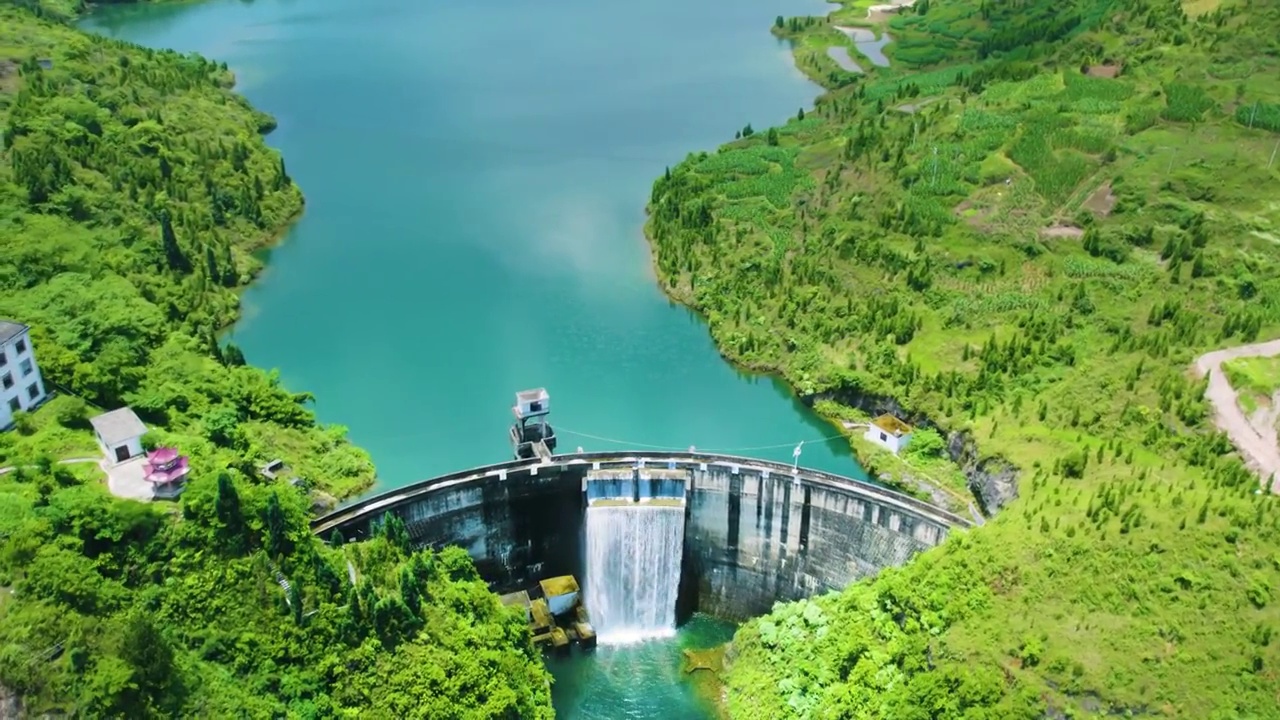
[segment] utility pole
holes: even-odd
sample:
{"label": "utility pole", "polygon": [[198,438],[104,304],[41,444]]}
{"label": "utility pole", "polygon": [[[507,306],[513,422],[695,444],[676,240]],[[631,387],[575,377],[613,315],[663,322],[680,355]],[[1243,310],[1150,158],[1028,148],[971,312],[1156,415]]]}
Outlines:
{"label": "utility pole", "polygon": [[805,441],[801,441],[795,448],[793,452],[793,471],[798,473],[798,462],[801,455],[803,445]]}
{"label": "utility pole", "polygon": [[934,167],[933,180],[932,185],[936,188],[937,177],[938,173],[938,153],[939,151],[937,146],[933,146],[934,162]]}
{"label": "utility pole", "polygon": [[1277,156],[1277,152],[1280,152],[1280,141],[1277,141],[1276,149],[1274,149],[1267,166],[1268,171],[1271,168],[1275,161]]}

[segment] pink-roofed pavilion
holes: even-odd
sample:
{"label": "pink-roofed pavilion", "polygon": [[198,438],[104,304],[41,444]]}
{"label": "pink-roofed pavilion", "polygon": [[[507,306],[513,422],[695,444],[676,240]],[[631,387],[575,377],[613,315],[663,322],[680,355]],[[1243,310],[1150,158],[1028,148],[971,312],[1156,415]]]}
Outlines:
{"label": "pink-roofed pavilion", "polygon": [[175,448],[158,448],[148,453],[144,465],[144,478],[153,485],[154,497],[176,497],[184,490],[186,476],[190,471],[188,457],[181,455]]}

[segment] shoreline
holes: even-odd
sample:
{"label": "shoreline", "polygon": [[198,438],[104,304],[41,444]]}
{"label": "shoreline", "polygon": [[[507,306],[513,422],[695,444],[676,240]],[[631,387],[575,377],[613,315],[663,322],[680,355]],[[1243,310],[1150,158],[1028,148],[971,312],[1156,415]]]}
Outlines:
{"label": "shoreline", "polygon": [[[237,277],[237,284],[227,288],[236,299],[231,319],[213,330],[219,345],[219,350],[235,343],[228,338],[243,319],[243,296],[268,271],[269,261],[257,257],[258,253],[269,252],[280,245],[305,214],[308,204],[306,196],[301,186],[286,170],[286,177],[296,196],[296,206],[288,216],[238,247],[232,242],[233,251],[242,252],[247,259],[244,278]],[[284,163],[285,155],[280,148],[271,145],[265,140],[280,127],[276,115],[256,106],[243,94],[237,91],[238,77],[234,70],[224,65],[227,82],[220,86],[232,101],[242,106],[257,122],[256,135],[262,139],[263,145]],[[328,509],[365,494],[378,483],[377,468],[367,450],[351,441],[348,433],[344,432],[340,442],[356,450],[367,460],[372,471],[367,479],[344,492],[331,492],[332,488],[317,487],[311,491],[315,502]],[[86,2],[81,12],[65,19],[67,27],[78,33],[120,41],[112,36],[80,27],[80,21],[98,11],[103,4]],[[159,0],[159,2],[135,2],[127,4],[135,6],[144,4],[193,5],[202,0]],[[338,424],[324,422],[314,416],[311,428],[321,433]],[[275,370],[246,361],[243,365],[267,376]],[[281,385],[282,389],[294,395],[311,394],[305,390],[290,389]],[[158,52],[166,49],[139,45],[148,51]],[[313,414],[315,401],[313,396],[307,407]],[[199,54],[211,62],[222,62],[209,57]]]}
{"label": "shoreline", "polygon": [[[940,505],[950,511],[961,512],[974,507],[975,496],[960,497],[958,490],[911,475],[906,481],[891,476],[885,479],[886,471],[880,473],[881,477],[873,477],[877,464],[873,457],[860,453],[853,434],[843,418],[821,411],[817,406],[817,401],[821,400],[823,393],[803,394],[782,369],[776,366],[746,361],[730,355],[712,332],[708,316],[688,297],[681,293],[658,266],[656,244],[650,233],[649,210],[646,203],[646,220],[643,231],[648,250],[650,268],[655,277],[656,284],[667,299],[694,313],[703,324],[711,338],[718,356],[738,372],[777,380],[785,386],[793,399],[802,404],[845,439],[850,457],[857,463],[866,480],[935,504],[936,493],[967,503],[969,507]],[[924,490],[917,489],[916,485],[925,486]],[[931,422],[934,427],[941,427]]]}

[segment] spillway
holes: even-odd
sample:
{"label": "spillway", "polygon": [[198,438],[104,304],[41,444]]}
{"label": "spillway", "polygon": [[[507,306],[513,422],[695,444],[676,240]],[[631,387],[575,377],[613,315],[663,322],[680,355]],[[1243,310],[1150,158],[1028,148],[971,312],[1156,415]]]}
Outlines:
{"label": "spillway", "polygon": [[676,601],[680,593],[680,572],[685,536],[685,483],[689,475],[674,469],[593,469],[583,482],[587,497],[587,522],[586,605],[601,643],[622,643],[675,634],[676,628]]}
{"label": "spillway", "polygon": [[656,500],[651,502],[602,501],[591,504],[586,513],[587,562],[586,567],[586,604],[601,643],[622,643],[671,635],[675,633],[676,605],[679,589],[685,518],[683,503]]}

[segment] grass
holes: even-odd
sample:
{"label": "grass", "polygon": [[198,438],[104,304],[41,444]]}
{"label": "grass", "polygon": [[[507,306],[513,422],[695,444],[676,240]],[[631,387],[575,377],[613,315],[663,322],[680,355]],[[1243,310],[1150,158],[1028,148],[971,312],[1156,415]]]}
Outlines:
{"label": "grass", "polygon": [[66,427],[58,422],[58,417],[69,410],[75,412],[76,399],[68,396],[56,395],[18,422],[19,428],[0,434],[0,466],[22,461],[42,455],[52,461],[101,456],[101,451],[81,414],[77,421],[72,422],[73,427]]}
{"label": "grass", "polygon": [[1238,392],[1238,401],[1245,412],[1251,414],[1261,406],[1266,407],[1270,406],[1272,399],[1280,390],[1280,358],[1266,358],[1256,357],[1235,359],[1223,363],[1223,369],[1232,386]]}
{"label": "grass", "polygon": [[[1271,595],[1280,581],[1280,510],[1210,423],[1201,384],[1187,368],[1204,351],[1280,335],[1279,166],[1267,164],[1277,138],[1268,128],[1239,122],[1238,107],[1277,102],[1280,8],[1226,1],[1192,19],[1170,4],[1135,0],[1030,1],[1014,6],[956,0],[890,20],[892,66],[855,78],[836,78],[803,57],[833,41],[826,21],[788,22],[800,66],[829,89],[801,126],[777,137],[813,182],[793,182],[784,207],[761,188],[744,197],[738,178],[693,159],[656,184],[649,228],[661,280],[672,295],[703,312],[724,354],[746,366],[779,372],[802,393],[822,393],[818,411],[834,420],[858,420],[860,406],[884,397],[1020,469],[1019,493],[992,520],[901,569],[826,598],[783,608],[740,630],[726,678],[733,717],[991,717],[1014,718],[1103,712],[1198,718],[1276,718],[1280,662],[1280,602]],[[921,474],[963,493],[953,465],[877,454],[853,441],[862,456],[901,475]],[[1108,215],[1091,213],[1084,200],[1105,184],[1117,198]],[[1085,236],[1048,238],[1041,230],[1056,223],[1080,226]],[[1123,69],[1117,78],[1087,77],[1081,69],[1104,62]],[[760,134],[722,150],[747,156],[760,151]],[[926,97],[933,101],[911,115],[892,110]],[[849,4],[832,18],[846,18],[861,7]],[[939,705],[938,686],[956,702]]]}

